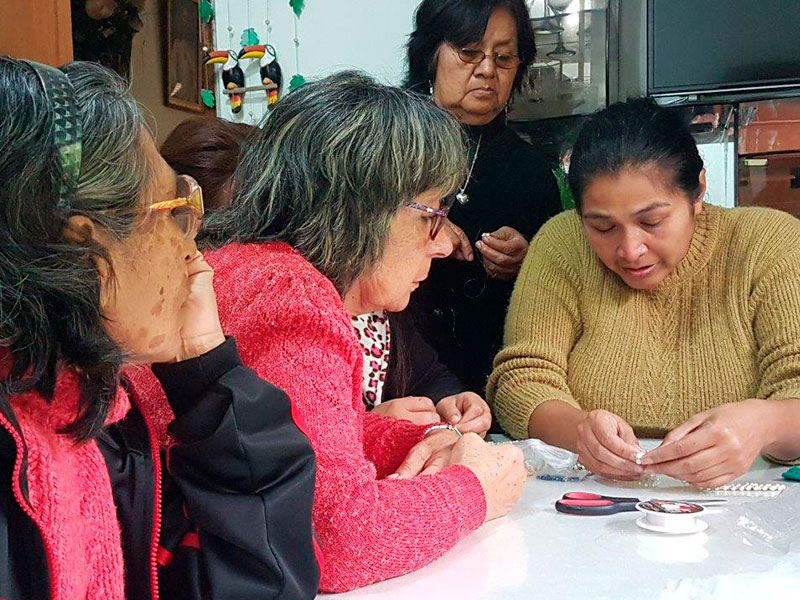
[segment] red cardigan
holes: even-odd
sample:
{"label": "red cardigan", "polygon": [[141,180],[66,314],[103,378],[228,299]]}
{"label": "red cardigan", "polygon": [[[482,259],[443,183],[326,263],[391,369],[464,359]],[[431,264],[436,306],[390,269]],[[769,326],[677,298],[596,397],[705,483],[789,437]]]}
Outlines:
{"label": "red cardigan", "polygon": [[333,284],[290,246],[281,243],[233,244],[206,255],[215,272],[215,285],[223,328],[237,339],[243,362],[266,380],[286,391],[304,420],[318,463],[312,522],[325,555],[325,569],[320,586],[322,591],[341,592],[413,571],[435,560],[485,521],[486,500],[477,477],[465,467],[452,466],[435,475],[403,480],[383,479],[397,468],[411,447],[422,438],[424,427],[366,412],[361,398],[362,353],[348,314]]}

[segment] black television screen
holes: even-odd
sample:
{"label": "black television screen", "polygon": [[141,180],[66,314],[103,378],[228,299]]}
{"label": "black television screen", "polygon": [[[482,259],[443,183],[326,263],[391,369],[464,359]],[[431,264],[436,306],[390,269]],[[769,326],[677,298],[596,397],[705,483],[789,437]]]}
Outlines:
{"label": "black television screen", "polygon": [[718,92],[771,87],[800,86],[800,0],[648,0],[648,93],[655,95],[686,92]]}

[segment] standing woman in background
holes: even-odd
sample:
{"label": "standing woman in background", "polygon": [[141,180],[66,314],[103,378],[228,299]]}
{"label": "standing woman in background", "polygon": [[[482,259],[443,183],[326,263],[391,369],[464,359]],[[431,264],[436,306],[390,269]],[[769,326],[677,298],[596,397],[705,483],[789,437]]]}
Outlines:
{"label": "standing woman in background", "polygon": [[528,10],[523,0],[423,0],[416,12],[416,22],[408,46],[408,71],[405,86],[423,94],[430,94],[434,102],[454,115],[467,128],[470,144],[470,171],[461,185],[449,214],[450,232],[458,247],[451,258],[434,261],[429,278],[415,295],[415,312],[422,329],[445,363],[473,392],[482,394],[494,357],[502,343],[504,320],[513,285],[528,248],[528,242],[543,223],[561,210],[557,181],[535,150],[506,125],[506,114],[513,92],[518,90],[529,65],[534,61],[535,48]]}

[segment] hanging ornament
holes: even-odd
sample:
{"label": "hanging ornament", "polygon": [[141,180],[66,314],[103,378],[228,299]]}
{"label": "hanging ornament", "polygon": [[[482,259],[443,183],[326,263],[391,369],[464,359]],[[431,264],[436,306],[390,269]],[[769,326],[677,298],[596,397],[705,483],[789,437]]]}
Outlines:
{"label": "hanging ornament", "polygon": [[248,28],[243,31],[240,44],[244,47],[260,44],[260,40],[254,28]]}
{"label": "hanging ornament", "polygon": [[274,89],[267,89],[268,107],[271,109],[279,99],[280,92],[280,88],[282,81],[282,71],[277,59],[277,54],[275,48],[271,44],[255,45],[244,47],[239,54],[238,60],[260,58],[260,73],[262,86],[278,86]]}
{"label": "hanging ornament", "polygon": [[303,76],[299,74],[292,75],[289,85],[289,92],[293,91],[306,84],[306,80]]}
{"label": "hanging ornament", "polygon": [[[239,60],[237,54],[232,51],[226,50],[217,50],[208,52],[205,61],[205,65],[223,64],[222,71],[222,81],[225,89],[229,91],[237,89],[243,89],[245,86],[245,78],[244,73],[239,64]],[[244,96],[244,91],[228,94],[231,105],[231,112],[235,114],[241,112]]]}
{"label": "hanging ornament", "polygon": [[289,4],[296,16],[300,17],[302,12],[304,9],[304,0],[289,0]]}
{"label": "hanging ornament", "polygon": [[212,109],[216,107],[215,97],[213,91],[208,89],[203,89],[201,92],[201,96],[203,103],[207,108]]}
{"label": "hanging ornament", "polygon": [[215,12],[212,4],[210,0],[201,0],[199,7],[200,19],[206,23],[210,23],[215,16]]}
{"label": "hanging ornament", "polygon": [[[292,7],[295,11],[294,26],[294,34],[295,56],[296,71],[290,80],[289,91],[291,92],[304,85],[306,82],[305,78],[300,73],[300,53],[299,49],[300,45],[299,32],[299,15],[303,8],[303,1],[299,0],[299,6],[297,9],[293,4]],[[291,5],[294,0],[292,0]]]}

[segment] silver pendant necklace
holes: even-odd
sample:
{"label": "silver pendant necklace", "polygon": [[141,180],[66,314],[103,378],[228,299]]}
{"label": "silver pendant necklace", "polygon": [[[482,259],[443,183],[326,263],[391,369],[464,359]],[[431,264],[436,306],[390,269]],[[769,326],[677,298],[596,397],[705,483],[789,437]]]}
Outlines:
{"label": "silver pendant necklace", "polygon": [[476,161],[479,153],[482,140],[482,135],[479,137],[475,152],[464,184],[456,195],[456,198],[459,203],[463,205],[469,201],[469,197],[465,191],[469,184]]}

